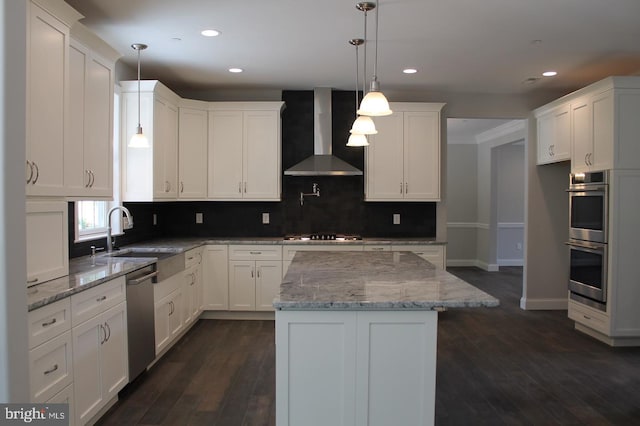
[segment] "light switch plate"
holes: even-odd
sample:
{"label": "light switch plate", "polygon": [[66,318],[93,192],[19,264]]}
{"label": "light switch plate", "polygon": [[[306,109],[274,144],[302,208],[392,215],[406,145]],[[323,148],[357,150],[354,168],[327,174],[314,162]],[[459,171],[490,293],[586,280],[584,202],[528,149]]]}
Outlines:
{"label": "light switch plate", "polygon": [[400,223],[400,214],[393,214],[393,224],[395,225],[399,225]]}
{"label": "light switch plate", "polygon": [[265,224],[269,224],[270,222],[270,214],[268,213],[262,213],[262,223]]}
{"label": "light switch plate", "polygon": [[202,224],[203,222],[203,213],[196,213],[195,220],[196,224]]}

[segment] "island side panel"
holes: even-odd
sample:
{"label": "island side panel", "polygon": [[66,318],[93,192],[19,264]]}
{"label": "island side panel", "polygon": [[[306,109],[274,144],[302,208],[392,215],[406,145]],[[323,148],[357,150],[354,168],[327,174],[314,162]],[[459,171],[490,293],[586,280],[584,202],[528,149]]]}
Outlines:
{"label": "island side panel", "polygon": [[356,410],[356,426],[410,425],[433,425],[435,417],[435,390],[437,339],[437,323],[438,313],[434,311],[358,311],[357,315]]}
{"label": "island side panel", "polygon": [[276,311],[276,424],[280,426],[311,425],[368,425],[372,426],[393,424],[414,425],[434,425],[437,330],[437,311],[329,311]]}
{"label": "island side panel", "polygon": [[352,312],[319,311],[276,311],[276,425],[281,426],[293,426],[297,425],[314,426],[354,426],[355,411],[354,400],[355,395],[356,319]]}

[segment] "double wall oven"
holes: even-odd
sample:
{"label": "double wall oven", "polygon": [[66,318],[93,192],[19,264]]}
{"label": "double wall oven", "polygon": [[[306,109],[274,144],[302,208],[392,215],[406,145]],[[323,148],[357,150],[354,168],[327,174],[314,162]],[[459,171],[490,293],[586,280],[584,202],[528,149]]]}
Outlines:
{"label": "double wall oven", "polygon": [[570,297],[575,300],[603,311],[606,311],[608,260],[607,240],[608,234],[608,193],[609,175],[608,171],[570,174],[569,199],[569,233],[570,265],[569,283]]}

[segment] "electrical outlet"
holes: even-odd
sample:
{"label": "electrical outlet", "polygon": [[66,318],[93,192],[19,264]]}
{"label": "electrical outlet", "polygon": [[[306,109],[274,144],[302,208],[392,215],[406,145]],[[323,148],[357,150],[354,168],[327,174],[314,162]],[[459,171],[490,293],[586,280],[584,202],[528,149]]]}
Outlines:
{"label": "electrical outlet", "polygon": [[198,224],[202,224],[203,222],[203,213],[196,213],[195,218],[195,223]]}
{"label": "electrical outlet", "polygon": [[517,250],[522,250],[522,243],[518,242],[516,246]]}
{"label": "electrical outlet", "polygon": [[155,213],[153,213],[152,218],[153,224],[154,226],[157,225],[157,214]]}
{"label": "electrical outlet", "polygon": [[262,213],[262,224],[269,224],[270,222],[270,214],[268,213]]}
{"label": "electrical outlet", "polygon": [[399,225],[401,221],[400,218],[400,214],[393,214],[393,224],[395,225]]}

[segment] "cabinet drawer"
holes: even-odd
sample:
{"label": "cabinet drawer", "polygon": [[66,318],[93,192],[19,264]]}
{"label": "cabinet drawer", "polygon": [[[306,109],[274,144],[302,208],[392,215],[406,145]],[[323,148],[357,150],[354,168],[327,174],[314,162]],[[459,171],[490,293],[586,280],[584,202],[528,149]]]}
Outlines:
{"label": "cabinet drawer", "polygon": [[29,348],[32,349],[50,339],[57,336],[62,333],[71,329],[71,307],[70,298],[68,297],[30,312],[28,317],[29,325]]}
{"label": "cabinet drawer", "polygon": [[67,331],[61,335],[29,351],[30,377],[30,396],[31,402],[45,402],[69,385],[72,381],[72,364],[71,331]]}
{"label": "cabinet drawer", "polygon": [[445,258],[444,253],[444,246],[438,245],[392,245],[392,251],[410,251],[414,253],[433,264],[437,267],[442,269],[445,267],[444,262]]}
{"label": "cabinet drawer", "polygon": [[337,244],[310,244],[289,246],[285,246],[283,250],[283,260],[291,261],[295,255],[296,251],[363,251],[363,246],[360,244],[346,244],[344,245],[335,243]]}
{"label": "cabinet drawer", "polygon": [[607,335],[610,335],[610,323],[609,318],[606,313],[597,310],[573,300],[569,300],[568,309],[568,317],[573,320],[585,326],[593,329]]}
{"label": "cabinet drawer", "polygon": [[202,263],[202,246],[185,252],[185,269],[188,269],[194,266],[198,265]]}
{"label": "cabinet drawer", "polygon": [[229,245],[229,260],[282,260],[282,246],[278,245]]}
{"label": "cabinet drawer", "polygon": [[184,270],[153,285],[154,299],[154,303],[156,303],[181,287],[183,282],[184,274]]}
{"label": "cabinet drawer", "polygon": [[125,300],[125,277],[122,276],[83,292],[71,296],[72,325],[75,326],[99,314]]}

